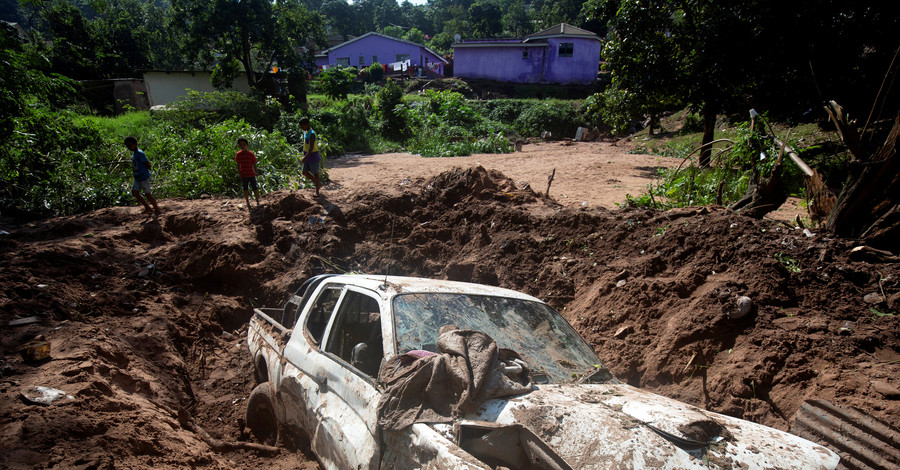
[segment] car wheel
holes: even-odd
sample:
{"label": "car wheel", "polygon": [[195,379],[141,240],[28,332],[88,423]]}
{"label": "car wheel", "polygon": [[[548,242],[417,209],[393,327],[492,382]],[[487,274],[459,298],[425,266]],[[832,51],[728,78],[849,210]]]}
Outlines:
{"label": "car wheel", "polygon": [[257,441],[269,445],[276,445],[278,436],[278,423],[274,406],[274,394],[270,383],[267,382],[257,385],[251,393],[247,402],[246,419],[247,426]]}

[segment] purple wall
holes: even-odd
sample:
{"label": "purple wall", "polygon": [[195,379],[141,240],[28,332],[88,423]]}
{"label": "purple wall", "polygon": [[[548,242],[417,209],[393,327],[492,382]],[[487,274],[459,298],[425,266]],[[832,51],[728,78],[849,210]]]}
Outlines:
{"label": "purple wall", "polygon": [[[476,42],[457,44],[454,48],[454,75],[459,77],[488,79],[506,82],[519,83],[590,84],[597,80],[602,45],[599,40],[573,37],[553,37],[544,41],[526,42],[511,47],[508,42]],[[572,43],[572,57],[559,57],[559,43]],[[523,58],[523,51],[528,51],[528,58]]]}
{"label": "purple wall", "polygon": [[[460,77],[486,79],[519,83],[540,83],[542,67],[546,50],[542,47],[525,47],[519,44],[517,47],[474,47],[458,48],[454,50],[454,75]],[[528,58],[523,58],[523,52],[528,52]]]}
{"label": "purple wall", "polygon": [[387,64],[400,61],[398,56],[407,55],[411,65],[422,65],[438,63],[436,72],[443,75],[444,60],[424,46],[374,33],[367,34],[324,51],[325,56],[317,55],[316,60],[316,66],[322,66],[327,65],[331,66],[338,65],[338,59],[348,59],[349,65],[354,67],[369,66],[375,61],[382,64]]}

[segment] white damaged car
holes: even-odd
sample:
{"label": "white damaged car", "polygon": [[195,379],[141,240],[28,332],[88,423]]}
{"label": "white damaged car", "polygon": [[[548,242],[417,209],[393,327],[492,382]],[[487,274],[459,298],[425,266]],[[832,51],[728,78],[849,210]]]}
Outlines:
{"label": "white damaged car", "polygon": [[514,291],[483,285],[425,279],[368,275],[324,275],[308,279],[283,308],[254,309],[247,339],[259,383],[248,400],[246,423],[257,438],[274,445],[287,430],[307,438],[324,468],[339,469],[418,468],[606,469],[633,468],[674,469],[788,468],[832,469],[840,462],[833,451],[791,434],[739,419],[711,412],[617,382],[588,345],[559,314],[539,299]]}

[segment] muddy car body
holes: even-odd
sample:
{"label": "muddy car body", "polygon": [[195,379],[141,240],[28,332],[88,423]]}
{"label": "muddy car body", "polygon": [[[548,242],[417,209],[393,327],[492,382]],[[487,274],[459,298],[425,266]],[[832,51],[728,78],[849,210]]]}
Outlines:
{"label": "muddy car body", "polygon": [[[311,277],[281,309],[255,309],[248,333],[248,343],[260,383],[248,399],[247,423],[259,438],[275,443],[278,429],[294,429],[307,436],[320,462],[327,468],[643,468],[835,468],[839,459],[832,451],[793,435],[743,420],[713,413],[623,384],[610,375],[590,348],[562,317],[539,299],[514,291],[483,285],[400,277],[345,275]],[[485,332],[501,347],[516,351],[534,373],[530,392],[485,400],[475,410],[440,423],[417,422],[398,430],[388,430],[379,424],[379,402],[385,390],[377,375],[387,359],[412,350],[434,351],[441,325]]]}

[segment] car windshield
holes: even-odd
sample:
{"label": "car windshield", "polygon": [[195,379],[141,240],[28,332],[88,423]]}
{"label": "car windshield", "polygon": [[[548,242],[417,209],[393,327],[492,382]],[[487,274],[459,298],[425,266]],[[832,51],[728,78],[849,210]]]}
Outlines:
{"label": "car windshield", "polygon": [[493,338],[499,347],[514,350],[530,365],[536,382],[565,383],[590,375],[603,366],[590,347],[558,313],[545,304],[533,301],[493,296],[444,293],[400,294],[394,298],[393,303],[398,351],[403,352],[420,349],[435,351],[440,327],[450,324],[466,329],[483,332]]}

